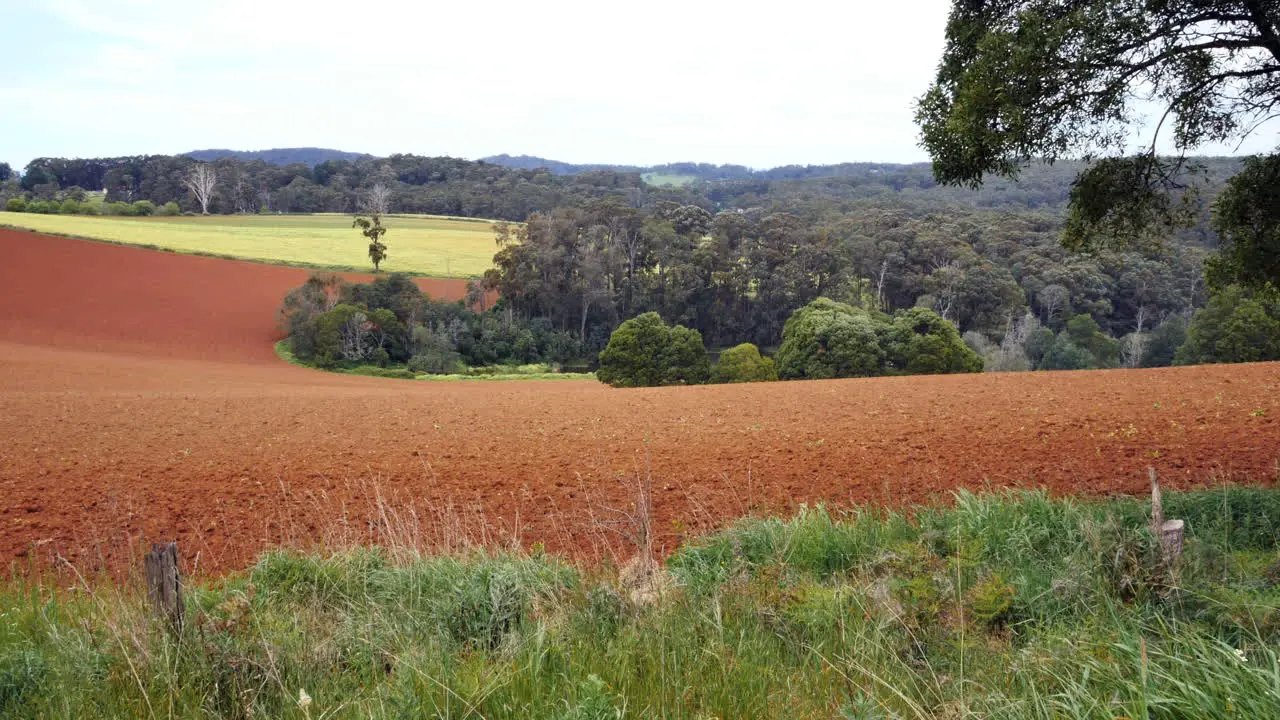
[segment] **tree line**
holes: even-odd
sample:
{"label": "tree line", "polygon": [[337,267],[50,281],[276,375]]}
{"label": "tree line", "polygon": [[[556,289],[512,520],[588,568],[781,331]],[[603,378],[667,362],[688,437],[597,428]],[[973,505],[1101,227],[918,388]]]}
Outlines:
{"label": "tree line", "polygon": [[[648,311],[699,332],[712,349],[750,343],[769,352],[780,346],[783,326],[792,312],[821,297],[884,314],[924,306],[955,325],[990,368],[1114,367],[1173,363],[1174,352],[1153,351],[1185,336],[1194,315],[1212,296],[1204,274],[1220,243],[1212,218],[1215,199],[1230,178],[1247,174],[1240,159],[1201,159],[1205,189],[1193,209],[1199,220],[1148,245],[1070,251],[1061,245],[1077,164],[1031,165],[1016,182],[994,178],[979,190],[937,185],[925,166],[836,165],[833,176],[777,180],[730,180],[678,188],[648,188],[636,174],[600,171],[564,176],[459,160],[403,156],[280,166],[231,158],[208,162],[168,156],[90,160],[39,159],[20,177],[0,183],[0,196],[36,211],[73,212],[84,190],[72,183],[105,184],[109,193],[100,210],[117,214],[261,211],[264,207],[351,212],[378,205],[378,212],[445,211],[526,221],[498,225],[495,266],[482,283],[501,294],[510,317],[539,322],[575,337],[582,358],[594,358],[620,323]],[[1068,324],[1084,314],[1117,349],[1077,353],[1091,335],[1068,333]],[[431,206],[431,198],[477,198],[473,205]],[[203,168],[211,181],[202,192],[191,180]],[[1235,214],[1248,214],[1249,205],[1237,203]],[[1230,287],[1230,272],[1215,287]]]}
{"label": "tree line", "polygon": [[[484,284],[501,295],[503,305],[524,318],[541,318],[578,337],[587,348],[599,349],[619,323],[648,311],[698,332],[712,348],[747,342],[768,349],[780,346],[784,324],[795,310],[823,297],[871,312],[891,314],[917,307],[929,309],[970,337],[970,345],[985,352],[1013,333],[1044,340],[1046,331],[1055,338],[1087,319],[1093,329],[1118,347],[1091,355],[1088,367],[1138,366],[1150,334],[1166,322],[1186,323],[1208,297],[1203,266],[1209,250],[1191,242],[1171,242],[1157,252],[1107,251],[1084,255],[1068,252],[1058,242],[1062,219],[1049,214],[997,212],[958,207],[921,213],[890,203],[866,201],[847,211],[814,218],[788,212],[726,211],[713,215],[698,206],[663,202],[643,211],[606,199],[580,208],[561,208],[532,215],[524,225],[496,225],[499,249]],[[1026,370],[1044,360],[1034,345]]]}

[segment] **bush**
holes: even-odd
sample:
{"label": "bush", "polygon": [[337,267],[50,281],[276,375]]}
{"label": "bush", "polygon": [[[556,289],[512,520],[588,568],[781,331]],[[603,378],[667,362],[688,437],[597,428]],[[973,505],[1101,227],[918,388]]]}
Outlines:
{"label": "bush", "polygon": [[1037,369],[1052,370],[1077,370],[1094,368],[1093,356],[1087,351],[1073,343],[1065,332],[1058,336],[1045,354]]}
{"label": "bush", "polygon": [[824,298],[820,298],[792,314],[784,326],[782,345],[777,355],[778,373],[783,378],[830,378],[876,376],[892,372],[910,374],[932,374],[982,371],[983,361],[962,339],[955,325],[928,309],[919,307],[897,312],[892,318]]}
{"label": "bush", "polygon": [[773,359],[761,355],[757,347],[750,343],[744,343],[722,352],[717,363],[711,370],[710,383],[768,382],[779,380]]}
{"label": "bush", "polygon": [[407,365],[409,371],[415,374],[426,374],[445,375],[462,373],[467,367],[461,362],[459,354],[447,346],[434,346],[423,350],[411,357]]}
{"label": "bush", "polygon": [[149,216],[154,215],[156,211],[156,207],[154,203],[148,200],[140,200],[132,203],[133,214],[139,216]]}
{"label": "bush", "polygon": [[1196,312],[1187,331],[1187,340],[1176,353],[1174,363],[1180,365],[1210,363],[1229,363],[1280,360],[1280,301],[1272,296],[1250,294],[1234,285],[1213,296],[1205,307]]}
{"label": "bush", "polygon": [[1104,368],[1117,367],[1119,358],[1119,343],[1102,332],[1093,317],[1087,314],[1081,314],[1069,319],[1063,333],[1073,344],[1091,355],[1093,367]]}
{"label": "bush", "polygon": [[175,201],[169,201],[162,206],[156,209],[155,214],[159,216],[169,217],[173,217],[181,215],[181,208]]}
{"label": "bush", "polygon": [[6,210],[9,212],[23,212],[27,211],[27,203],[23,198],[17,197],[9,198],[6,204]]}
{"label": "bush", "polygon": [[614,387],[632,387],[705,383],[709,374],[709,363],[700,332],[680,326],[667,327],[657,313],[649,312],[622,323],[612,334],[606,347],[599,355],[600,367],[597,376],[601,381]]}
{"label": "bush", "polygon": [[1153,331],[1144,350],[1140,363],[1142,367],[1166,367],[1172,365],[1177,351],[1186,341],[1188,321],[1180,315],[1175,315],[1170,316]]}
{"label": "bush", "polygon": [[1056,339],[1055,333],[1047,327],[1040,327],[1032,332],[1028,337],[1024,347],[1027,358],[1032,367],[1036,369],[1042,369],[1045,356],[1052,347]]}
{"label": "bush", "polygon": [[813,379],[882,375],[886,360],[877,334],[885,328],[865,310],[824,298],[819,298],[806,306],[795,311],[784,324],[782,344],[776,357],[779,377],[791,379]]}
{"label": "bush", "polygon": [[97,216],[101,214],[98,206],[89,202],[85,202],[80,204],[80,214],[87,216]]}
{"label": "bush", "polygon": [[941,374],[982,372],[984,360],[962,340],[956,326],[927,308],[915,307],[895,314],[892,325],[892,333],[888,353],[895,367],[908,374]]}
{"label": "bush", "polygon": [[105,203],[103,207],[103,214],[117,216],[133,216],[137,214],[135,208],[131,204],[118,201],[115,202]]}
{"label": "bush", "polygon": [[81,209],[81,203],[73,199],[69,198],[64,200],[59,207],[59,214],[70,215],[78,214]]}
{"label": "bush", "polygon": [[35,201],[27,204],[27,212],[41,214],[49,214],[51,211],[50,203],[43,201]]}

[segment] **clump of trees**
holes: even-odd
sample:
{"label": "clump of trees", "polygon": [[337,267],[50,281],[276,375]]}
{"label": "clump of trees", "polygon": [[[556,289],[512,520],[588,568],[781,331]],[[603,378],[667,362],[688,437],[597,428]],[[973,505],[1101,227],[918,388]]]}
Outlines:
{"label": "clump of trees", "polygon": [[334,273],[316,273],[286,296],[280,310],[281,327],[287,334],[295,357],[304,362],[325,368],[373,365],[404,368],[417,373],[442,374],[458,372],[468,367],[507,364],[586,364],[586,357],[578,339],[543,322],[525,322],[500,307],[479,313],[462,302],[437,301],[429,297],[408,277],[396,273],[365,284],[350,284]]}
{"label": "clump of trees", "polygon": [[1280,360],[1280,296],[1274,291],[1251,291],[1239,286],[1232,286],[1212,296],[1206,306],[1196,312],[1185,332],[1186,340],[1174,353],[1174,364],[1232,363]]}
{"label": "clump of trees", "polygon": [[776,358],[779,376],[783,378],[820,378],[865,377],[892,374],[935,374],[981,372],[983,360],[964,343],[955,326],[929,309],[918,307],[888,315],[821,297],[793,313],[784,326],[781,345]]}
{"label": "clump of trees", "polygon": [[782,345],[775,359],[764,357],[756,346],[747,342],[723,351],[714,368],[709,367],[700,332],[681,326],[668,327],[657,313],[649,312],[622,323],[599,357],[598,379],[615,387],[770,381],[780,379],[806,379],[864,377],[894,374],[929,374],[981,372],[983,360],[965,344],[955,326],[927,308],[912,308],[890,316],[821,297],[794,312],[785,324]]}
{"label": "clump of trees", "polygon": [[700,333],[680,325],[667,326],[656,312],[648,312],[623,322],[612,334],[606,347],[599,355],[598,380],[614,387],[638,387],[699,384],[706,382],[710,372],[709,359]]}

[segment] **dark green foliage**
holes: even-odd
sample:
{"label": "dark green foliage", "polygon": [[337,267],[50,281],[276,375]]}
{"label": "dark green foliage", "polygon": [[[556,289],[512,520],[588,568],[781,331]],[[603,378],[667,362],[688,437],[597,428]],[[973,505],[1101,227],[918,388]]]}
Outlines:
{"label": "dark green foliage", "polygon": [[1253,294],[1238,286],[1230,286],[1212,297],[1207,305],[1195,313],[1187,331],[1187,340],[1176,353],[1174,362],[1179,365],[1211,363],[1255,362],[1280,359],[1280,301],[1272,294]]}
{"label": "dark green foliage", "polygon": [[43,201],[34,201],[27,204],[27,212],[39,214],[48,214],[53,211],[53,207],[49,202]]}
{"label": "dark green foliage", "polygon": [[7,200],[6,205],[6,210],[9,212],[25,212],[27,209],[27,203],[22,197],[12,197]]}
{"label": "dark green foliage", "polygon": [[413,330],[413,354],[408,363],[407,368],[414,373],[433,374],[451,374],[459,372],[465,368],[461,356],[445,334],[432,332],[428,327],[419,326]]}
{"label": "dark green foliage", "polygon": [[302,286],[291,291],[280,308],[280,325],[289,337],[295,357],[302,362],[346,369],[369,363],[392,370],[407,365],[406,373],[449,374],[460,372],[468,365],[481,366],[582,360],[581,345],[572,334],[557,330],[544,323],[509,321],[500,310],[478,313],[457,302],[436,302],[427,297],[410,277],[400,274],[379,277],[366,284],[347,285],[339,275],[317,272]]}
{"label": "dark green foliage", "polygon": [[1165,131],[1179,153],[1212,142],[1231,142],[1248,136],[1280,98],[1280,43],[1267,4],[1212,0],[1205,2],[1116,3],[1109,0],[1022,0],[1000,3],[955,1],[948,21],[945,51],[933,84],[919,102],[916,117],[938,181],[978,186],[989,172],[1011,177],[1033,159],[1104,156],[1080,175],[1073,191],[1065,241],[1071,247],[1126,244],[1190,219],[1194,205],[1183,203],[1188,173],[1180,159],[1162,160],[1152,152],[1117,158],[1130,142],[1131,127],[1147,108],[1140,103],[1154,101],[1167,111],[1154,132]]}
{"label": "dark green foliage", "polygon": [[78,214],[81,208],[81,204],[73,199],[69,198],[60,203],[58,213],[66,215],[71,215]]}
{"label": "dark green foliage", "polygon": [[608,344],[599,356],[598,380],[614,387],[642,387],[668,385],[695,384],[706,382],[709,374],[709,361],[699,332],[681,326],[667,327],[658,314],[650,312],[624,322],[611,336]]}
{"label": "dark green foliage", "polygon": [[1188,322],[1184,316],[1175,314],[1168,317],[1152,332],[1145,347],[1141,361],[1141,367],[1165,367],[1173,365],[1176,352],[1186,342]]}
{"label": "dark green foliage", "polygon": [[785,379],[813,379],[872,376],[882,374],[885,366],[885,355],[878,334],[885,331],[885,323],[864,310],[825,298],[820,298],[793,312],[784,325],[781,345],[775,359],[779,376]]}
{"label": "dark green foliage", "polygon": [[156,210],[156,205],[152,202],[148,200],[139,200],[132,203],[132,215],[141,216],[150,216],[155,214]]}
{"label": "dark green foliage", "polygon": [[317,364],[323,367],[333,366],[342,361],[353,362],[365,361],[373,347],[367,336],[364,327],[368,317],[364,308],[344,303],[336,306],[330,310],[320,314],[315,318],[314,357]]}
{"label": "dark green foliage", "polygon": [[776,357],[780,377],[790,379],[809,378],[865,377],[886,374],[932,374],[982,371],[983,361],[965,344],[954,325],[926,308],[914,308],[902,311],[891,317],[824,298],[820,298],[792,314],[784,327],[782,345]]}
{"label": "dark green foliage", "polygon": [[712,368],[709,382],[714,383],[767,382],[779,380],[773,359],[762,356],[755,344],[743,343],[720,353],[717,363]]}
{"label": "dark green foliage", "polygon": [[898,312],[893,318],[888,353],[894,368],[907,374],[941,374],[982,372],[983,360],[964,343],[955,325],[949,322],[930,310],[918,307]]}
{"label": "dark green foliage", "polygon": [[379,214],[373,213],[367,217],[357,216],[353,222],[353,227],[360,227],[362,235],[369,240],[368,255],[374,266],[377,273],[380,263],[387,258],[387,248],[381,238],[386,234],[387,230],[381,223]]}
{"label": "dark green foliage", "polygon": [[1062,334],[1077,347],[1090,354],[1092,367],[1103,368],[1115,367],[1118,363],[1119,355],[1119,347],[1118,342],[1102,333],[1097,323],[1089,314],[1079,314],[1068,321]]}
{"label": "dark green foliage", "polygon": [[1025,352],[1032,368],[1041,368],[1045,357],[1056,341],[1056,336],[1050,328],[1040,327],[1030,334],[1025,345]]}
{"label": "dark green foliage", "polygon": [[181,215],[182,212],[180,207],[176,201],[169,201],[157,209],[155,214],[160,216],[173,217]]}
{"label": "dark green foliage", "polygon": [[1213,225],[1223,241],[1221,249],[1207,268],[1207,278],[1220,290],[1233,282],[1263,290],[1268,286],[1280,289],[1280,154],[1247,158],[1243,170],[1228,181],[1227,186],[1214,204]]}
{"label": "dark green foliage", "polygon": [[1063,333],[1057,337],[1041,359],[1036,365],[1037,369],[1050,370],[1071,370],[1088,369],[1096,367],[1094,358],[1089,351],[1075,344],[1067,334]]}
{"label": "dark green foliage", "polygon": [[314,361],[318,354],[316,339],[318,316],[328,311],[338,304],[346,291],[346,284],[340,275],[332,273],[313,273],[305,284],[291,291],[285,298],[279,311],[279,325],[290,339],[293,352],[298,359],[308,362]]}

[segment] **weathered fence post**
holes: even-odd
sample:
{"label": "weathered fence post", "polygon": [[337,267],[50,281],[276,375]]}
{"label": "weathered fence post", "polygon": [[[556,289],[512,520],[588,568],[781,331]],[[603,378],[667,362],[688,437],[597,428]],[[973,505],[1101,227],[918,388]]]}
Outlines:
{"label": "weathered fence post", "polygon": [[1148,467],[1148,473],[1152,490],[1152,513],[1151,528],[1154,535],[1160,540],[1162,557],[1166,565],[1173,563],[1181,555],[1185,531],[1185,522],[1180,519],[1166,520],[1164,517],[1161,492],[1156,471],[1153,467]]}
{"label": "weathered fence post", "polygon": [[153,544],[152,550],[145,555],[145,570],[148,598],[155,613],[165,618],[176,633],[181,631],[183,619],[183,606],[178,561],[177,542]]}

